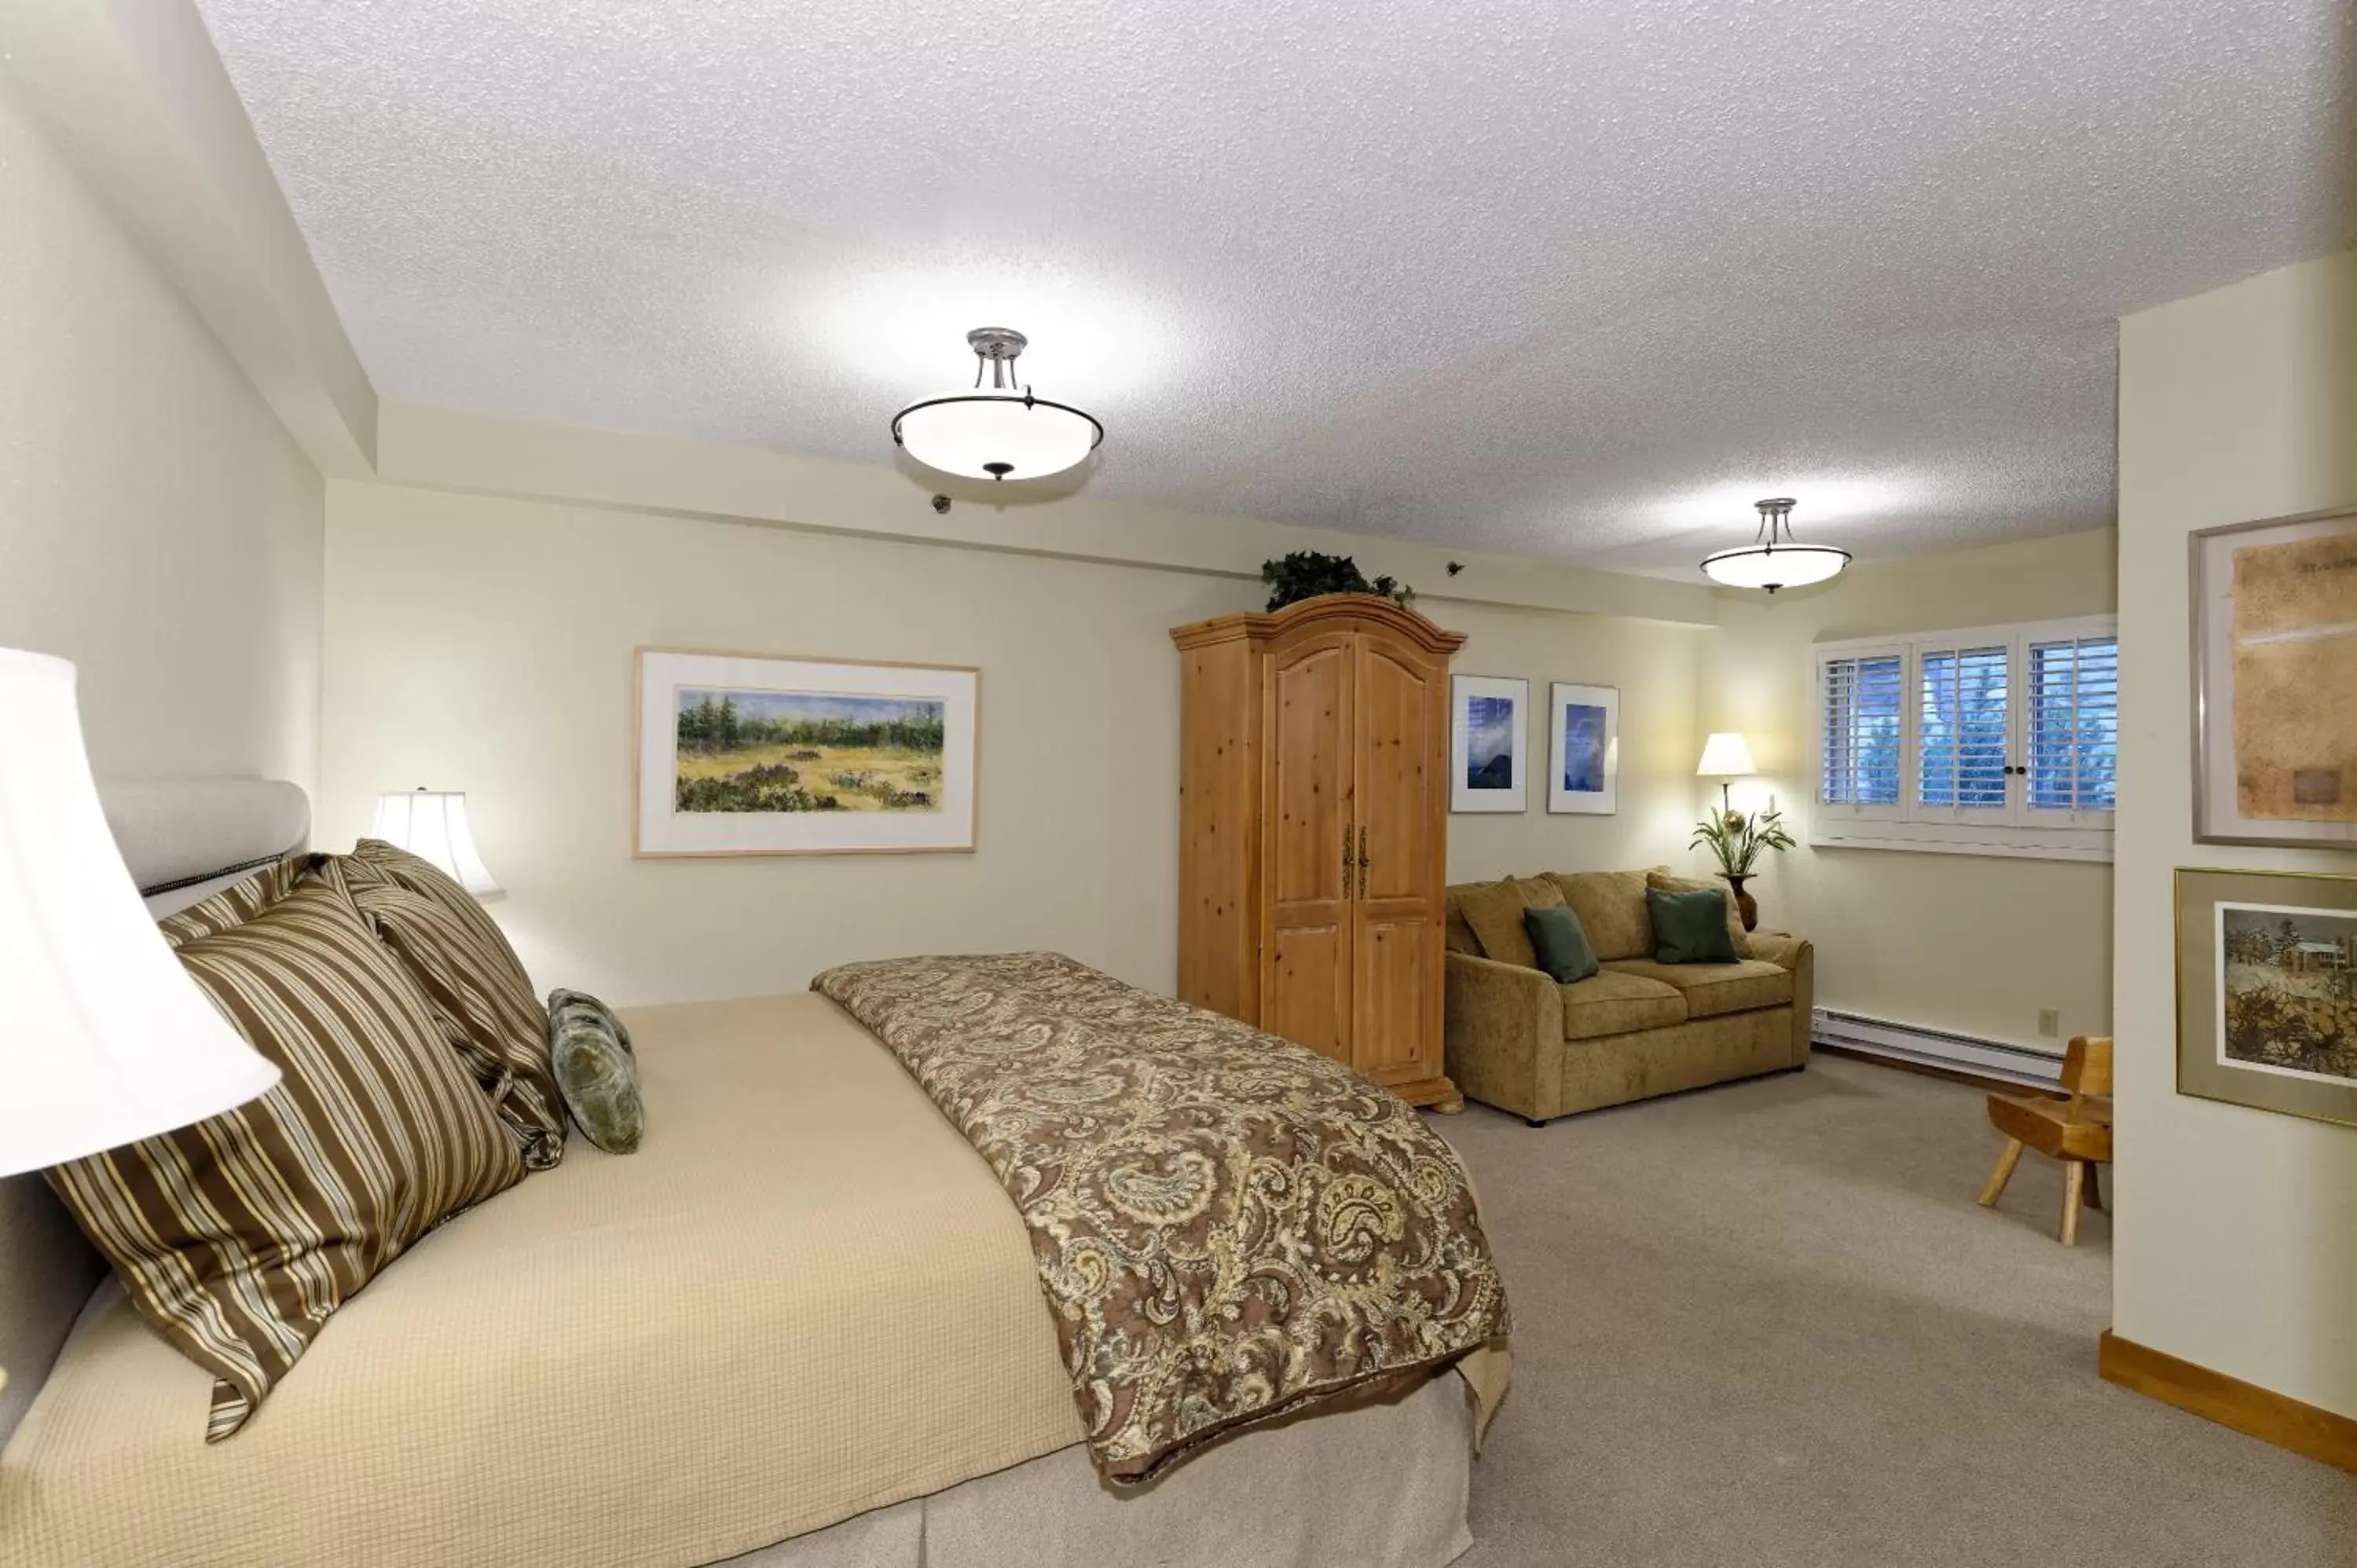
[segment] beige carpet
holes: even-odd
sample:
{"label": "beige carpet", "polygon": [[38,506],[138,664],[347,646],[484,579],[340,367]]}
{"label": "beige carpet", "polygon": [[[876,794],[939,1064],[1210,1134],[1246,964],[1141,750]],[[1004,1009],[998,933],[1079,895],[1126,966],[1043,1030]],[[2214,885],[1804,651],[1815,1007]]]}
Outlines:
{"label": "beige carpet", "polygon": [[1480,1107],[1434,1122],[1474,1167],[1516,1314],[1516,1382],[1473,1476],[1471,1568],[1737,1564],[1800,1568],[2053,1563],[2085,1568],[2193,1564],[2357,1565],[2357,1480],[2099,1381],[2094,1346],[2109,1317],[2109,1222],[2091,1213],[2075,1251],[2053,1240],[2061,1183],[2053,1164],[2028,1155],[1998,1211],[1974,1203],[1998,1146],[1975,1090],[1862,1062],[1820,1056],[1807,1070],[1559,1121],[1541,1130]]}

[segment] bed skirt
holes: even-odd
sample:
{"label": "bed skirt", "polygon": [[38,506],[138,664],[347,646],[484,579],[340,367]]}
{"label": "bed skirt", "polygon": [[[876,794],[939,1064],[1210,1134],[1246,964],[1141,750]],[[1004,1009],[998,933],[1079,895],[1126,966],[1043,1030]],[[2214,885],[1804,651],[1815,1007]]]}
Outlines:
{"label": "bed skirt", "polygon": [[1149,1486],[1116,1491],[1103,1480],[1080,1444],[929,1496],[888,1507],[728,1561],[726,1568],[1097,1568],[1108,1563],[1153,1563],[1159,1568],[1440,1568],[1472,1544],[1466,1514],[1475,1421],[1465,1380],[1443,1372],[1403,1396],[1334,1405],[1234,1435]]}

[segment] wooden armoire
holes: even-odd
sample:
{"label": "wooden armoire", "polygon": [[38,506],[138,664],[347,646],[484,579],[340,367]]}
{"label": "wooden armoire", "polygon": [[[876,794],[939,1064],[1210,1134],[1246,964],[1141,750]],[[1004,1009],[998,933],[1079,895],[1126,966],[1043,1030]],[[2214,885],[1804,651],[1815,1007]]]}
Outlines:
{"label": "wooden armoire", "polygon": [[1462,1108],[1443,1065],[1444,940],[1450,657],[1465,639],[1383,596],[1345,593],[1305,600],[1276,612],[1232,615],[1173,628],[1182,661],[1181,818],[1178,992],[1183,1000],[1233,1016],[1353,1066],[1415,1104]]}

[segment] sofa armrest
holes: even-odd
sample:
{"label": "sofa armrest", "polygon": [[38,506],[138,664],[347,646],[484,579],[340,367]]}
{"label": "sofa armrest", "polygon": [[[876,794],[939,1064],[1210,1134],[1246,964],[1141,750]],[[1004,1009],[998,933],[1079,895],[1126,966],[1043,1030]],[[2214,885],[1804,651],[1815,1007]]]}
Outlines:
{"label": "sofa armrest", "polygon": [[1563,1017],[1560,989],[1544,972],[1449,950],[1445,956],[1447,1069],[1461,1093],[1529,1118],[1544,1119],[1558,1113],[1561,1090]]}
{"label": "sofa armrest", "polygon": [[1802,1066],[1808,1059],[1813,1008],[1813,945],[1806,939],[1786,933],[1754,932],[1749,935],[1753,956],[1792,971],[1794,978],[1792,1065]]}

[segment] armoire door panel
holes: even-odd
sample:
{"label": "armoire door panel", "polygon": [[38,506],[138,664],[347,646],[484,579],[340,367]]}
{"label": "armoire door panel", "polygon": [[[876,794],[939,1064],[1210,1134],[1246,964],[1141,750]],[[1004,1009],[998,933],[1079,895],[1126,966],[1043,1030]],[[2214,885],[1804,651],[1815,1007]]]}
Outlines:
{"label": "armoire door panel", "polygon": [[1324,926],[1302,925],[1278,930],[1274,936],[1271,994],[1260,1026],[1268,1031],[1340,1062],[1352,1061],[1351,966],[1350,960],[1351,929],[1346,922],[1339,921]]}
{"label": "armoire door panel", "polygon": [[1367,846],[1359,890],[1363,897],[1429,899],[1441,890],[1435,886],[1434,823],[1442,819],[1433,795],[1441,781],[1433,768],[1437,734],[1447,706],[1440,700],[1438,672],[1426,660],[1406,659],[1376,638],[1362,638],[1354,674],[1355,807]]}
{"label": "armoire door panel", "polygon": [[1269,823],[1273,837],[1270,861],[1273,898],[1277,905],[1342,900],[1351,896],[1342,862],[1342,834],[1348,826],[1351,772],[1350,736],[1351,662],[1350,642],[1345,639],[1290,651],[1275,661],[1270,707]]}
{"label": "armoire door panel", "polygon": [[1379,634],[1362,634],[1354,668],[1354,808],[1363,840],[1354,934],[1357,1005],[1354,1021],[1354,1064],[1381,1081],[1407,1082],[1438,1076],[1442,1016],[1441,937],[1446,820],[1441,798],[1445,667]]}
{"label": "armoire door panel", "polygon": [[1354,641],[1348,631],[1325,633],[1272,650],[1264,698],[1267,769],[1263,815],[1267,847],[1269,950],[1265,961],[1261,1026],[1341,1061],[1351,1060],[1351,896],[1355,862],[1350,799],[1353,778],[1351,739]]}
{"label": "armoire door panel", "polygon": [[1418,918],[1391,918],[1371,914],[1361,917],[1357,938],[1358,1013],[1353,1032],[1354,1065],[1381,1083],[1406,1082],[1437,1076],[1439,1065],[1432,1049],[1431,1004],[1442,987],[1435,961],[1438,950],[1429,921]]}

